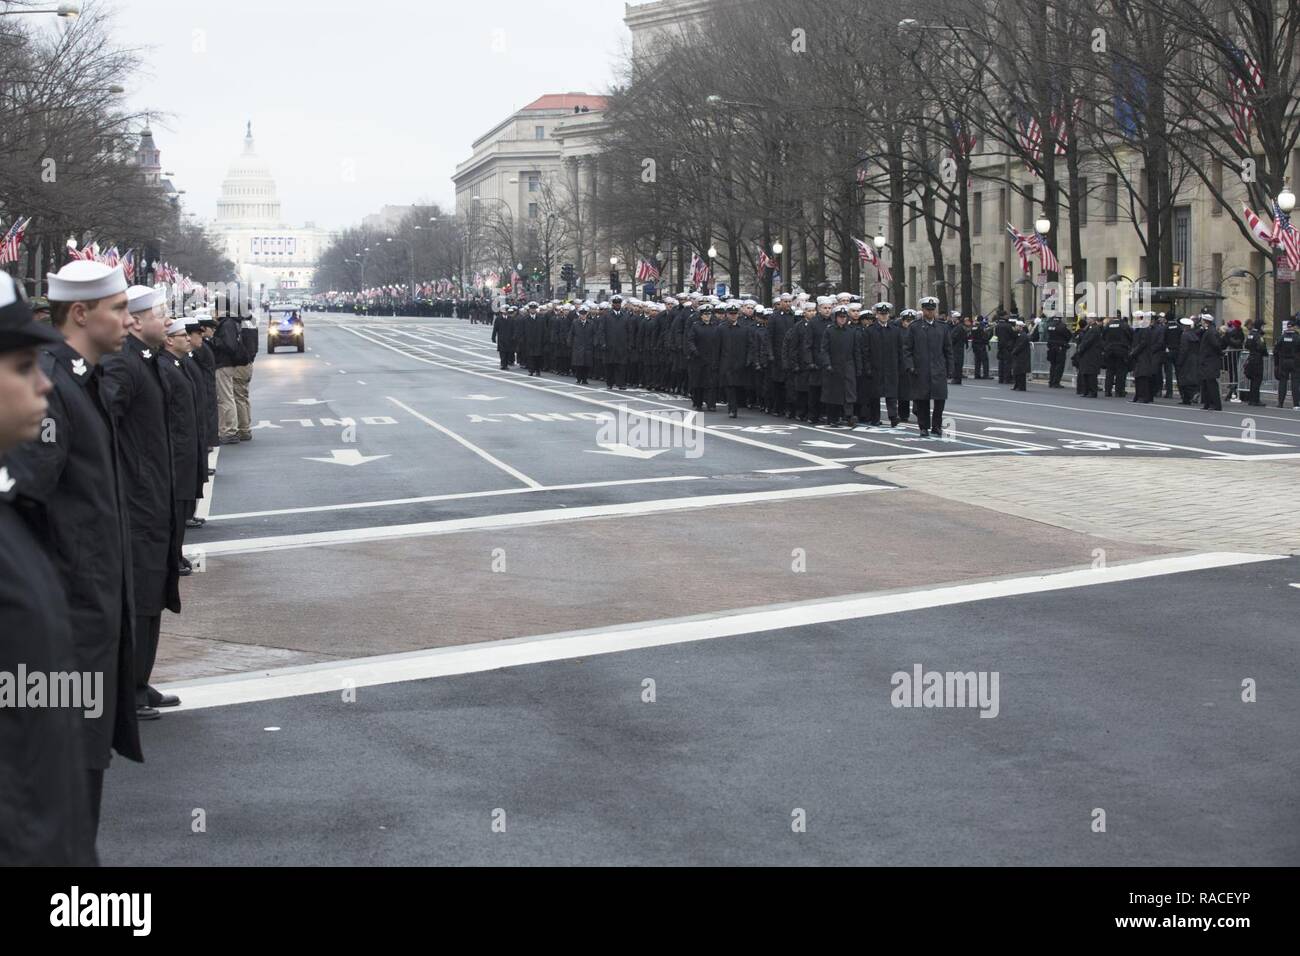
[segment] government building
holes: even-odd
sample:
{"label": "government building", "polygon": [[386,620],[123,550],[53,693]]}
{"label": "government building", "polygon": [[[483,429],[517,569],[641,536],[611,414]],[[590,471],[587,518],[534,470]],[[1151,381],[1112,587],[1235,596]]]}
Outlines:
{"label": "government building", "polygon": [[256,153],[250,122],[247,127],[242,153],[231,163],[223,183],[215,220],[208,227],[209,235],[220,250],[234,263],[239,281],[266,294],[296,295],[311,292],[316,263],[333,238],[332,233],[309,222],[300,227],[289,226],[283,220],[275,180],[268,166]]}

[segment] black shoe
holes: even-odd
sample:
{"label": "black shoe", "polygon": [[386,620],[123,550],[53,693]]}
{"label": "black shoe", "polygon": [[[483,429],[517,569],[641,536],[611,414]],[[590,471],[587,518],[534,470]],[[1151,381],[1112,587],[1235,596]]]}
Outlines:
{"label": "black shoe", "polygon": [[229,438],[225,438],[219,439],[219,445],[236,445],[240,443],[240,439],[237,437],[231,437]]}
{"label": "black shoe", "polygon": [[145,706],[137,705],[136,712],[137,720],[141,721],[152,720],[156,720],[160,718],[160,712],[152,706]]}
{"label": "black shoe", "polygon": [[205,524],[205,519],[191,518],[186,520],[185,525],[188,528],[202,528]]}
{"label": "black shoe", "polygon": [[942,438],[942,429],[931,429],[930,434],[935,437],[939,437]]}
{"label": "black shoe", "polygon": [[889,428],[896,428],[899,423],[899,419],[891,419]]}
{"label": "black shoe", "polygon": [[847,427],[851,429],[856,428],[859,424],[858,420],[855,416],[851,416],[848,421]]}
{"label": "black shoe", "polygon": [[729,413],[729,418],[734,419],[738,419],[738,412],[733,411]]}
{"label": "black shoe", "polygon": [[216,475],[216,469],[212,468],[208,468],[207,473],[209,477]]}
{"label": "black shoe", "polygon": [[170,694],[163,694],[150,685],[147,689],[147,697],[149,706],[156,708],[166,708],[179,706],[181,701],[178,696]]}
{"label": "black shoe", "polygon": [[192,567],[183,563],[178,566],[178,575],[181,577],[191,576],[193,572]]}

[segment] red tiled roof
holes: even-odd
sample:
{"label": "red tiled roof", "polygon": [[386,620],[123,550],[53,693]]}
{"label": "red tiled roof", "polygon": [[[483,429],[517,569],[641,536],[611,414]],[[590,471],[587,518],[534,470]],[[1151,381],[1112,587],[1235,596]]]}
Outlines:
{"label": "red tiled roof", "polygon": [[606,98],[602,96],[595,96],[582,93],[568,93],[564,94],[546,94],[524,107],[522,111],[539,110],[553,110],[562,109],[570,112],[576,107],[586,107],[592,111],[599,111],[604,109],[606,105]]}

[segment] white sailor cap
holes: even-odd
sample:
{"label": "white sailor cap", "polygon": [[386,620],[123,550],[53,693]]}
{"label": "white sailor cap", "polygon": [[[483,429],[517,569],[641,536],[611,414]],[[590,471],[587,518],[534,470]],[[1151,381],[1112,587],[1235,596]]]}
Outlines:
{"label": "white sailor cap", "polygon": [[893,304],[887,301],[881,301],[876,303],[873,309],[876,313],[885,312],[893,312]]}
{"label": "white sailor cap", "polygon": [[56,274],[47,274],[48,299],[57,302],[83,302],[101,299],[127,291],[127,283],[123,270],[120,266],[111,267],[99,262],[88,260],[75,260],[66,264]]}
{"label": "white sailor cap", "polygon": [[919,304],[923,309],[928,308],[937,308],[939,303],[937,298],[933,296],[926,296],[921,298]]}
{"label": "white sailor cap", "polygon": [[909,308],[904,308],[899,314],[899,318],[915,318],[917,314],[916,310]]}
{"label": "white sailor cap", "polygon": [[816,302],[811,299],[806,299],[801,304],[801,308],[805,311],[812,311],[816,310],[818,306]]}
{"label": "white sailor cap", "polygon": [[833,305],[835,300],[829,296],[819,296],[816,300],[816,306],[827,305]]}
{"label": "white sailor cap", "polygon": [[1194,325],[1193,320],[1189,317],[1183,317],[1179,319],[1179,323],[1184,326],[1190,327]]}
{"label": "white sailor cap", "polygon": [[186,332],[187,320],[183,317],[178,317],[169,323],[166,332],[167,336]]}
{"label": "white sailor cap", "polygon": [[790,293],[782,293],[779,298],[779,301],[783,301],[787,302],[792,301],[793,297]]}
{"label": "white sailor cap", "polygon": [[850,310],[861,310],[864,304],[860,301],[855,299],[847,304],[847,308]]}
{"label": "white sailor cap", "polygon": [[852,294],[846,291],[836,294],[836,301],[842,303],[847,302],[852,299]]}
{"label": "white sailor cap", "polygon": [[132,314],[150,310],[162,300],[162,294],[151,286],[135,285],[126,290],[128,298],[128,311]]}

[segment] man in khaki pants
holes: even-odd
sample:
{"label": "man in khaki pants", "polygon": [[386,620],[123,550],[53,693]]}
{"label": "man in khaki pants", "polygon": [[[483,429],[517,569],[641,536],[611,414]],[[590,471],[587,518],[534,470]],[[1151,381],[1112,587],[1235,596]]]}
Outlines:
{"label": "man in khaki pants", "polygon": [[[218,442],[223,445],[240,443],[240,429],[251,437],[247,415],[247,396],[248,382],[251,377],[251,367],[245,358],[239,319],[228,312],[219,318],[217,328],[210,343],[215,357],[218,412]],[[240,387],[244,391],[244,422],[239,422],[237,392]],[[242,384],[236,384],[242,376]],[[246,368],[247,374],[240,375]]]}
{"label": "man in khaki pants", "polygon": [[252,441],[251,424],[250,387],[253,370],[253,362],[258,351],[259,343],[257,319],[255,315],[245,318],[240,325],[239,334],[242,350],[243,364],[234,369],[233,387],[236,416],[237,437],[241,441]]}

